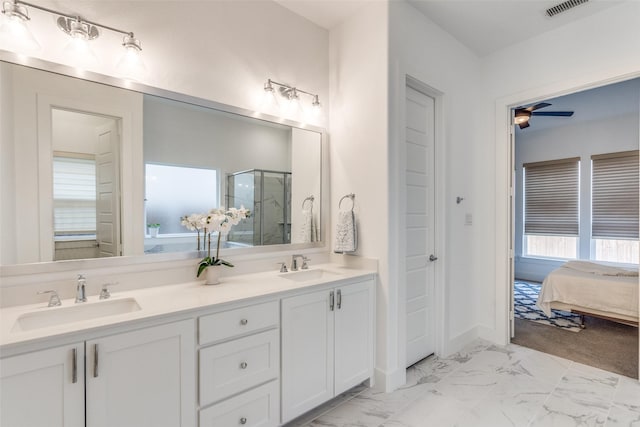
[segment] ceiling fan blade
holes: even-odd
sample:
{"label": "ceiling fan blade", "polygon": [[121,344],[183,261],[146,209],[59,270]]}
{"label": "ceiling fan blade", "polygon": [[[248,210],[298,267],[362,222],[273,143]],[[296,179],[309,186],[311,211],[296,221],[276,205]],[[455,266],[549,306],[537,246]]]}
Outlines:
{"label": "ceiling fan blade", "polygon": [[546,116],[565,117],[570,117],[575,113],[572,111],[549,111],[547,112],[532,112],[531,114],[535,116]]}
{"label": "ceiling fan blade", "polygon": [[547,107],[552,105],[552,104],[544,102],[531,106],[527,108],[526,109],[526,110],[532,112],[539,109]]}
{"label": "ceiling fan blade", "polygon": [[527,120],[526,122],[520,123],[519,126],[520,129],[524,129],[530,126],[529,122]]}

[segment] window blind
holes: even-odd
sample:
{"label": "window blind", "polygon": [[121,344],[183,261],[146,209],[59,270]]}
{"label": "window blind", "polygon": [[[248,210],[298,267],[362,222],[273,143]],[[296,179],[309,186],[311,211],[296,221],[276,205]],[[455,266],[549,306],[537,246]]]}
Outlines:
{"label": "window blind", "polygon": [[623,239],[637,239],[639,235],[639,151],[630,151],[592,156],[592,238]]}
{"label": "window blind", "polygon": [[525,234],[538,235],[552,235],[577,236],[579,232],[579,158],[572,158],[550,161],[524,164]]}
{"label": "window blind", "polygon": [[62,157],[53,157],[53,187],[54,231],[56,235],[83,234],[91,233],[95,234],[96,228],[96,169],[94,160],[78,158]]}

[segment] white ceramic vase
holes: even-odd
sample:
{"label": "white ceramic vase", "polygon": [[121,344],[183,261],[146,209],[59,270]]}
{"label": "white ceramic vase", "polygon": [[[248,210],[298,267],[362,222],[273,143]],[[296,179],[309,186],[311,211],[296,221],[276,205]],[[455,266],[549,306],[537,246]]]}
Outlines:
{"label": "white ceramic vase", "polygon": [[206,269],[205,273],[206,275],[206,279],[205,284],[208,285],[215,285],[220,283],[220,266],[208,266]]}

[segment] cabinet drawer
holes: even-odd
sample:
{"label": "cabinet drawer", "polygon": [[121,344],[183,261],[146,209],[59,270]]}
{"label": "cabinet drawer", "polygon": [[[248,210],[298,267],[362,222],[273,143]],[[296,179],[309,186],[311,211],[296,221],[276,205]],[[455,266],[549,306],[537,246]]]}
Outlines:
{"label": "cabinet drawer", "polygon": [[277,326],[279,322],[279,308],[278,301],[271,301],[273,302],[264,303],[222,312],[200,317],[199,322],[199,342],[201,345],[215,342],[254,331],[271,327]]}
{"label": "cabinet drawer", "polygon": [[206,409],[200,411],[199,418],[199,427],[232,427],[236,426],[257,427],[274,427],[279,425],[279,382],[276,380],[256,388]]}
{"label": "cabinet drawer", "polygon": [[209,347],[200,350],[200,375],[199,379],[200,391],[200,405],[204,406],[278,377],[279,371],[279,331],[275,329]]}

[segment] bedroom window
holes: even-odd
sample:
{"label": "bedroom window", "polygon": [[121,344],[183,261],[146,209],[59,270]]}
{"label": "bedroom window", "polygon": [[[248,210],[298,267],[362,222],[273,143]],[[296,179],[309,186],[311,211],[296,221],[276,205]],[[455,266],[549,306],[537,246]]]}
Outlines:
{"label": "bedroom window", "polygon": [[579,158],[570,158],[543,162],[530,163],[524,164],[524,231],[523,248],[524,256],[548,258],[576,259],[578,252],[579,230],[579,181],[580,175],[579,168],[580,162]]}
{"label": "bedroom window", "polygon": [[592,156],[592,217],[591,232],[592,244],[591,258],[595,260],[638,264],[640,245],[638,241],[639,235],[639,165],[639,151],[629,151]]}

